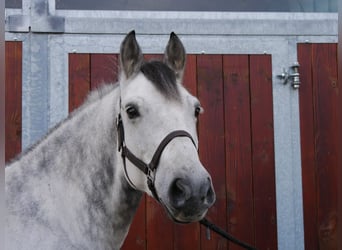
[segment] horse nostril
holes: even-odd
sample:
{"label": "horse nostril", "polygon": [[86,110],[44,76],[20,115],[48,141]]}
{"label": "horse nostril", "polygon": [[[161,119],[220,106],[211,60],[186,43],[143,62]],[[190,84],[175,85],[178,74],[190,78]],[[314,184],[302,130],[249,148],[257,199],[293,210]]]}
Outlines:
{"label": "horse nostril", "polygon": [[192,194],[190,184],[184,179],[177,178],[172,184],[170,188],[170,195],[171,201],[174,207],[177,208],[178,208],[184,205],[187,200],[189,200]]}
{"label": "horse nostril", "polygon": [[207,193],[207,197],[206,201],[208,205],[212,205],[215,201],[215,194],[211,185],[210,184],[210,188]]}
{"label": "horse nostril", "polygon": [[203,185],[201,190],[202,190],[201,202],[206,204],[210,206],[211,205],[214,203],[215,199],[215,194],[213,189],[211,183],[210,179],[208,178],[206,183]]}

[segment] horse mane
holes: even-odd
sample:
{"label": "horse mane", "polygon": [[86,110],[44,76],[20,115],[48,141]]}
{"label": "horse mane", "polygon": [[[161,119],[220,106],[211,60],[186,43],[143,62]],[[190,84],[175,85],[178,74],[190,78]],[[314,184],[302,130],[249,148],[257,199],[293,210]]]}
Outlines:
{"label": "horse mane", "polygon": [[66,122],[71,119],[78,113],[85,109],[90,105],[96,101],[101,99],[119,86],[119,84],[117,83],[105,84],[105,83],[101,85],[95,90],[90,92],[85,100],[82,105],[73,111],[64,119],[53,126],[53,127],[49,128],[47,133],[42,137],[13,158],[7,163],[6,162],[6,167],[23,157],[32,151],[42,142],[50,135],[60,127]]}
{"label": "horse mane", "polygon": [[98,87],[95,91],[91,91],[88,95],[86,100],[82,106],[79,107],[86,107],[92,103],[100,99],[101,99],[108,94],[113,90],[119,86],[119,84],[118,83],[112,84],[106,84],[104,83]]}
{"label": "horse mane", "polygon": [[150,61],[142,64],[140,70],[148,80],[150,80],[160,93],[164,95],[166,98],[179,100],[180,96],[176,79],[176,75],[174,71],[168,66],[164,63],[160,61]]}

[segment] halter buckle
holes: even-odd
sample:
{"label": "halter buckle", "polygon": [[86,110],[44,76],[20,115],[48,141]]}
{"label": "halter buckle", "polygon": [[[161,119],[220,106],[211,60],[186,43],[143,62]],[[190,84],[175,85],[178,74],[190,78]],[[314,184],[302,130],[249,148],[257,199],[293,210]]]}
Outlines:
{"label": "halter buckle", "polygon": [[156,189],[154,185],[155,174],[153,170],[149,167],[148,166],[146,175],[147,177],[147,184],[153,196],[157,201],[161,202],[161,201],[157,193]]}
{"label": "halter buckle", "polygon": [[147,173],[146,173],[148,185],[151,186],[149,185],[154,185],[154,176],[155,178],[154,173],[154,171],[149,167],[147,167]]}

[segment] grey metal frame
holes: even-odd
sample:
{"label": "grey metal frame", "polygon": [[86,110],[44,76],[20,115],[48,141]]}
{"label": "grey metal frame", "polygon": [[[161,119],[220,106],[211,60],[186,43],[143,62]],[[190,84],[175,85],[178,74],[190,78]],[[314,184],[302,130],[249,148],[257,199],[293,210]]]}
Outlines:
{"label": "grey metal frame", "polygon": [[55,0],[23,0],[23,10],[6,9],[6,40],[14,40],[23,41],[23,92],[22,143],[24,149],[42,136],[52,127],[68,115],[68,53],[118,53],[120,43],[127,32],[135,28],[142,50],[147,53],[162,53],[170,32],[174,31],[179,34],[189,53],[224,54],[270,54],[272,57],[274,128],[278,239],[278,250],[298,249],[304,249],[304,238],[302,192],[299,117],[298,92],[289,85],[284,85],[276,76],[297,60],[297,43],[310,42],[337,42],[337,13],[257,13],[225,12],[169,12],[105,11],[79,11],[55,10]]}

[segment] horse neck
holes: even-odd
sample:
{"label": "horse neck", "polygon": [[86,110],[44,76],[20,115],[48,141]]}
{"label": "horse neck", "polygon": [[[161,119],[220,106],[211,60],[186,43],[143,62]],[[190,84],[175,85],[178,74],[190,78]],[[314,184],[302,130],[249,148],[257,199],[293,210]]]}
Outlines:
{"label": "horse neck", "polygon": [[[119,105],[120,93],[118,87],[111,95],[107,96],[102,100],[101,107],[96,109],[103,111],[99,113],[99,120],[107,120],[107,125],[101,128],[102,132],[108,131],[97,139],[101,145],[99,154],[103,153],[102,166],[110,169],[115,166],[113,173],[113,181],[112,188],[110,191],[113,208],[111,216],[112,220],[113,235],[111,235],[111,239],[115,242],[112,244],[116,247],[121,247],[126,236],[133,218],[142,196],[142,192],[132,189],[128,183],[124,175],[123,161],[121,157],[121,153],[118,151],[117,140],[116,120],[119,109]],[[109,113],[113,116],[108,120]]]}
{"label": "horse neck", "polygon": [[[126,181],[123,172],[122,160],[117,149],[117,136],[115,121],[118,109],[118,87],[108,94],[88,103],[73,113],[69,119],[60,125],[43,140],[19,160],[11,165],[5,175],[9,183],[16,183],[10,179],[24,179],[25,190],[31,195],[28,201],[34,201],[38,204],[54,204],[54,214],[47,208],[42,206],[43,214],[48,214],[45,219],[62,228],[66,231],[71,231],[75,241],[84,241],[84,238],[96,242],[101,242],[109,248],[121,246],[126,235],[142,195],[139,191],[133,190]],[[8,187],[9,192],[15,193],[16,188],[13,184],[13,187]],[[13,207],[20,205],[25,206],[24,204],[13,204]],[[41,189],[42,186],[48,186],[48,189]],[[81,225],[80,221],[86,223]]]}
{"label": "horse neck", "polygon": [[[109,94],[97,101],[93,103],[94,107],[89,107],[84,115],[87,119],[88,123],[88,128],[84,127],[84,133],[89,133],[94,135],[87,136],[87,145],[91,145],[92,149],[95,153],[95,157],[89,157],[82,163],[89,168],[88,170],[92,184],[94,204],[98,207],[98,203],[107,200],[107,204],[103,204],[103,218],[106,222],[110,221],[109,227],[105,229],[108,235],[112,245],[116,247],[121,246],[128,232],[129,227],[141,199],[142,193],[131,188],[124,175],[123,164],[121,156],[117,148],[117,142],[116,119],[119,108],[119,87]],[[99,227],[103,227],[103,221],[99,221]]]}

